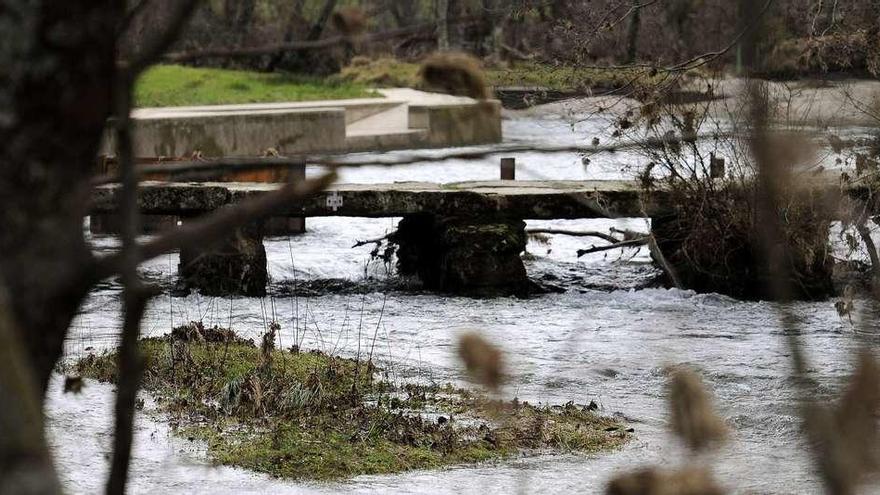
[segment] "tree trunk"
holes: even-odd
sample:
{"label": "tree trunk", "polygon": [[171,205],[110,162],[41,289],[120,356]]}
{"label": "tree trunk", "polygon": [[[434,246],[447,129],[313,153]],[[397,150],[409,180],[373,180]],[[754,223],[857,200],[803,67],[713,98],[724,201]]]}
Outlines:
{"label": "tree trunk", "polygon": [[18,0],[12,8],[0,9],[0,31],[4,32],[5,46],[0,55],[0,137],[0,197],[4,198],[4,208],[0,209],[0,276],[8,289],[15,323],[30,357],[42,391],[46,390],[53,369],[60,356],[67,330],[89,288],[89,269],[94,259],[83,237],[83,219],[87,212],[92,169],[103,130],[110,112],[115,69],[116,28],[123,15],[124,2],[109,0],[60,0],[37,2]]}
{"label": "tree trunk", "polygon": [[457,49],[461,48],[462,37],[460,32],[460,28],[458,20],[461,16],[461,0],[446,0],[447,10],[444,23],[448,41],[449,49]]}
{"label": "tree trunk", "polygon": [[[36,400],[37,414],[54,368],[61,355],[68,328],[91,285],[91,270],[94,260],[83,234],[83,219],[87,212],[92,168],[111,107],[115,70],[116,32],[126,3],[113,0],[6,0],[0,10],[0,31],[5,36],[0,56],[0,182],[0,196],[4,201],[0,216],[0,284],[8,292],[8,306],[3,305],[6,335],[1,339],[4,350],[0,394],[4,410],[0,417],[0,438],[13,431],[28,442],[0,440],[0,491],[7,493],[56,493],[60,491],[42,435],[41,417],[26,418],[26,425],[15,425],[15,412],[34,414],[28,403]],[[16,370],[27,375],[26,379],[16,379]],[[7,347],[11,342],[24,353]],[[21,362],[10,365],[16,354]]]}
{"label": "tree trunk", "polygon": [[436,6],[438,37],[438,49],[442,51],[446,51],[450,49],[450,37],[448,21],[449,4],[450,0],[437,0]]}
{"label": "tree trunk", "polygon": [[[273,71],[283,63],[286,69],[294,71],[301,70],[307,72],[314,72],[316,66],[312,63],[326,56],[325,54],[308,51],[297,51],[292,53],[282,52],[276,53],[271,59],[267,68],[269,71]],[[320,39],[339,0],[326,0],[316,20],[311,26],[306,37],[306,41],[314,41]],[[293,41],[295,34],[295,23],[291,22],[285,35],[284,42],[288,43]],[[290,58],[285,61],[286,57]]]}
{"label": "tree trunk", "polygon": [[394,0],[389,2],[389,10],[396,23],[397,27],[405,27],[416,23],[418,19],[417,12],[417,6],[415,0]]}
{"label": "tree trunk", "polygon": [[226,0],[224,8],[224,15],[227,26],[234,29],[247,29],[253,18],[255,7],[255,0]]}
{"label": "tree trunk", "polygon": [[485,54],[491,57],[496,61],[500,61],[501,57],[501,46],[503,43],[503,20],[501,19],[500,12],[499,0],[482,0],[484,31],[483,49]]}
{"label": "tree trunk", "polygon": [[625,63],[632,63],[636,61],[637,57],[637,51],[640,26],[640,13],[639,0],[633,0],[633,6],[634,10],[631,17],[628,33],[627,50]]}

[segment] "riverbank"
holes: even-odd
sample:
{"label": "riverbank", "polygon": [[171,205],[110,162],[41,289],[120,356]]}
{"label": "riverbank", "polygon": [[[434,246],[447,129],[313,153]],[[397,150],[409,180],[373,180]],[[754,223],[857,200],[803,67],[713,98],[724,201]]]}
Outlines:
{"label": "riverbank", "polygon": [[[365,348],[363,359],[346,359],[315,351],[301,351],[296,345],[288,349],[275,349],[278,327],[271,326],[258,345],[225,329],[190,322],[161,338],[144,339],[140,345],[146,360],[144,389],[151,392],[180,437],[207,442],[210,459],[219,464],[236,466],[284,478],[326,480],[369,474],[384,474],[503,459],[537,452],[596,453],[620,447],[630,437],[619,422],[596,415],[594,405],[535,406],[523,401],[502,402],[450,385],[406,383],[397,385],[386,379],[388,372],[375,367]],[[105,382],[116,382],[116,353],[88,354],[75,362],[67,372]]]}

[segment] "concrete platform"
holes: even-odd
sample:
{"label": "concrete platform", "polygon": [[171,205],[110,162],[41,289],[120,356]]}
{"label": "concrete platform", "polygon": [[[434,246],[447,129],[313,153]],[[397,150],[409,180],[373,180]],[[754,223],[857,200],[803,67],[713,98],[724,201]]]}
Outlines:
{"label": "concrete platform", "polygon": [[[431,213],[443,216],[492,217],[506,217],[524,219],[575,219],[582,218],[653,217],[667,213],[672,205],[668,193],[661,189],[655,189],[648,194],[641,191],[638,181],[608,180],[587,181],[473,181],[443,184],[422,182],[404,182],[385,184],[337,184],[305,201],[294,203],[272,214],[276,216],[309,217],[333,216],[372,217],[398,217],[418,213]],[[143,214],[191,216],[214,210],[250,197],[276,190],[282,184],[264,183],[215,182],[197,183],[164,182],[143,182],[139,189],[138,204]],[[824,198],[830,209],[845,195],[867,198],[870,192],[865,186],[855,186],[842,190],[838,180],[832,177],[817,176],[803,181],[800,186]],[[91,212],[97,214],[112,213],[117,210],[117,195],[122,190],[119,184],[99,186],[93,191]],[[869,201],[869,209],[880,212],[880,201]]]}
{"label": "concrete platform", "polygon": [[[212,157],[256,157],[270,153],[289,154],[319,152],[347,152],[461,146],[497,143],[501,141],[501,107],[498,101],[477,101],[472,99],[405,89],[378,90],[383,97],[359,99],[282,103],[178,107],[137,109],[132,113],[135,155],[139,157],[185,158],[197,153]],[[101,154],[112,156],[114,148],[112,132],[107,131]]]}
{"label": "concrete platform", "polygon": [[[280,216],[311,216],[395,217],[425,212],[451,216],[502,216],[530,219],[631,217],[651,216],[659,211],[665,195],[660,191],[649,198],[640,197],[637,182],[623,181],[490,181],[443,184],[415,182],[386,184],[336,185],[306,201],[294,204],[273,214]],[[281,185],[261,183],[184,183],[146,182],[141,185],[138,203],[144,214],[196,215],[277,189]],[[116,196],[120,190],[118,184],[98,187],[93,194],[92,213],[113,213],[117,207]]]}

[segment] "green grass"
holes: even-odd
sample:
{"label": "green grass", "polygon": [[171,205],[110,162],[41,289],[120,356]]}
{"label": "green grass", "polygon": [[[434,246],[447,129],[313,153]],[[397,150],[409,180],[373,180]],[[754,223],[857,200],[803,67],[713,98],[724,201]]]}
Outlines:
{"label": "green grass", "polygon": [[321,78],[279,73],[264,73],[235,70],[204,68],[196,68],[174,65],[159,65],[150,69],[140,78],[135,89],[135,103],[140,107],[177,106],[280,102],[371,97],[379,96],[364,84],[329,78]]}
{"label": "green grass", "polygon": [[[194,323],[175,329],[174,337],[142,340],[141,347],[146,359],[143,387],[154,395],[162,412],[168,415],[180,437],[207,442],[209,456],[218,464],[236,466],[291,479],[335,480],[365,474],[383,474],[502,459],[521,453],[544,451],[594,453],[618,447],[630,437],[619,423],[575,404],[552,408],[521,403],[503,403],[451,386],[395,385],[378,380],[379,371],[370,364],[314,352],[295,352],[228,338],[231,333]],[[116,382],[116,353],[89,355],[68,366],[65,372],[103,381]]]}

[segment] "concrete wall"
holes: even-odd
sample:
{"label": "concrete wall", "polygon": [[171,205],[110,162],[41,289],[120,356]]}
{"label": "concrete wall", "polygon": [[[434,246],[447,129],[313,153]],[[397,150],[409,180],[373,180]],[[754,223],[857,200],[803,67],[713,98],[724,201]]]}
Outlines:
{"label": "concrete wall", "polygon": [[[137,110],[132,116],[135,157],[189,158],[196,151],[207,157],[264,156],[270,148],[282,155],[301,153],[324,153],[467,146],[498,143],[502,138],[500,101],[441,102],[431,101],[403,103],[391,100],[382,102],[351,100],[338,102],[339,107],[295,104],[260,104]],[[115,145],[112,131],[109,126],[100,153],[113,156]]]}
{"label": "concrete wall", "polygon": [[[134,154],[141,157],[189,157],[196,150],[207,156],[262,156],[271,148],[282,154],[301,152],[332,151],[345,151],[345,119],[346,113],[344,108],[320,108],[322,109],[240,112],[207,112],[171,114],[167,116],[133,119]],[[111,155],[115,146],[112,132],[107,131],[101,153]]]}

